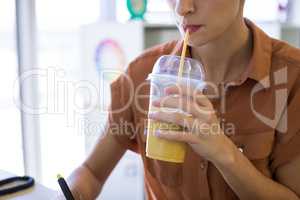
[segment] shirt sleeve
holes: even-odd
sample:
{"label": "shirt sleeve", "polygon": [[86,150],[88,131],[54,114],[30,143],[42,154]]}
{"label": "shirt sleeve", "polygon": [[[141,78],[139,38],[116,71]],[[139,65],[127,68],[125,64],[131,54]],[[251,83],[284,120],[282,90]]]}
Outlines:
{"label": "shirt sleeve", "polygon": [[109,110],[108,119],[108,128],[110,129],[109,133],[113,135],[120,144],[127,149],[137,152],[137,143],[136,136],[134,132],[134,114],[132,110],[132,106],[134,91],[133,80],[129,74],[129,69],[127,72],[122,74],[114,81],[112,83],[110,87],[111,89],[111,102]]}
{"label": "shirt sleeve", "polygon": [[[287,106],[285,112],[286,110],[286,115],[283,115],[279,123],[282,128],[287,127],[285,132],[276,131],[276,136],[275,143],[273,151],[271,155],[271,170],[274,175],[278,167],[287,163],[291,161],[295,158],[300,155],[300,123],[299,119],[300,115],[300,79],[299,77],[291,91],[288,100]],[[287,123],[284,122],[285,118]]]}

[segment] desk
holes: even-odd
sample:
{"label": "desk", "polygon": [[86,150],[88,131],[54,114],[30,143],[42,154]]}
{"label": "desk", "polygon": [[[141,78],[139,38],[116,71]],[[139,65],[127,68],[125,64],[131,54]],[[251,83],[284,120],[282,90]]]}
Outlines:
{"label": "desk", "polygon": [[[0,197],[0,200],[50,200],[54,198],[56,193],[56,192],[41,185],[35,182],[35,183],[34,187],[11,195],[5,195],[7,196]],[[0,170],[0,180],[10,177],[14,176],[13,174]]]}

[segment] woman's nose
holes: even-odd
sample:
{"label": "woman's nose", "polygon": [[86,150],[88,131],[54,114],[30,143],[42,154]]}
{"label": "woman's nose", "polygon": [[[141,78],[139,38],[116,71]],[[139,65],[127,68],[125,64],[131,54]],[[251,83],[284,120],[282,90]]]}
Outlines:
{"label": "woman's nose", "polygon": [[185,16],[194,12],[195,10],[194,4],[194,0],[177,0],[176,6],[176,10],[177,14],[181,16]]}

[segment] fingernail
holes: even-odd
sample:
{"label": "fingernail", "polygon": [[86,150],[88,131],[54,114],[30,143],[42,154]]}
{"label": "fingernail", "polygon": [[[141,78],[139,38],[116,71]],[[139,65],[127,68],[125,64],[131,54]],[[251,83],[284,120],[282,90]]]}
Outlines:
{"label": "fingernail", "polygon": [[152,105],[157,106],[161,105],[160,104],[159,101],[152,101]]}
{"label": "fingernail", "polygon": [[155,136],[160,136],[161,132],[158,130],[155,131]]}
{"label": "fingernail", "polygon": [[169,94],[171,92],[171,88],[173,87],[166,87],[164,90],[165,95],[166,94]]}
{"label": "fingernail", "polygon": [[151,118],[155,117],[155,113],[153,112],[151,113],[150,114],[149,112],[148,117]]}

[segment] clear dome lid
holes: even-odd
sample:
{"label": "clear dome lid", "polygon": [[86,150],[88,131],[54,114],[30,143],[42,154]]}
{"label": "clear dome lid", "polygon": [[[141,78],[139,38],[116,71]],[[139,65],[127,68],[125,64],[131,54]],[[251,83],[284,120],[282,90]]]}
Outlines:
{"label": "clear dome lid", "polygon": [[[151,76],[152,75],[169,75],[178,76],[180,61],[180,56],[174,55],[162,55],[156,62],[153,68]],[[205,80],[205,75],[203,65],[197,60],[190,58],[185,58],[184,63],[183,69],[183,73],[182,77],[185,78],[200,80]]]}

